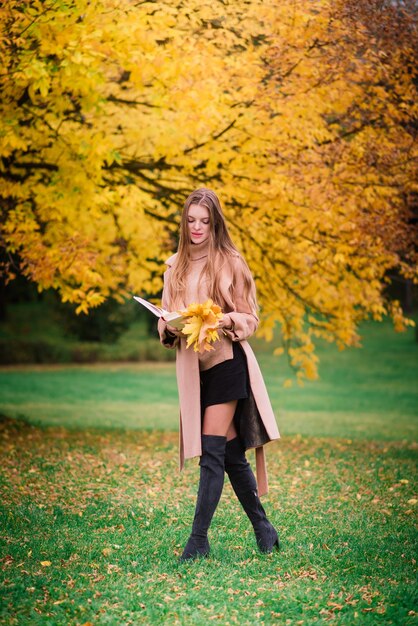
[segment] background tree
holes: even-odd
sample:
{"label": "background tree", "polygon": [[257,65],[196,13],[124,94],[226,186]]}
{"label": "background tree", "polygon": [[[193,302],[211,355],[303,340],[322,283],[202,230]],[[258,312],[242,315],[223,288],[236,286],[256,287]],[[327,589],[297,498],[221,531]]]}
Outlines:
{"label": "background tree", "polygon": [[340,347],[357,343],[357,323],[370,315],[377,319],[389,311],[400,329],[407,323],[398,304],[385,301],[384,288],[388,270],[395,268],[408,278],[416,277],[416,261],[407,200],[416,189],[416,15],[413,3],[355,2],[259,2],[151,2],[136,3],[125,0],[19,1],[6,0],[0,13],[1,95],[0,103],[2,227],[2,246],[18,266],[6,261],[2,269],[9,280],[18,270],[44,288],[58,289],[63,300],[77,303],[79,313],[98,305],[110,296],[122,298],[132,292],[157,293],[161,285],[162,261],[173,246],[178,224],[178,210],[190,189],[202,184],[213,187],[222,196],[233,234],[248,259],[256,277],[262,312],[262,332],[268,339],[279,322],[282,342],[300,376],[316,377],[314,336],[335,340]]}

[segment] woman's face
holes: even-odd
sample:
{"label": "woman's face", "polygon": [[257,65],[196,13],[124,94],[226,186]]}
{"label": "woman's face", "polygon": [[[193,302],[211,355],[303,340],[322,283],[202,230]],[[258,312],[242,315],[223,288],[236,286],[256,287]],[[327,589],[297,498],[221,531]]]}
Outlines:
{"label": "woman's face", "polygon": [[210,231],[210,219],[209,210],[204,206],[192,204],[188,210],[188,227],[191,243],[196,244],[201,243],[209,239]]}

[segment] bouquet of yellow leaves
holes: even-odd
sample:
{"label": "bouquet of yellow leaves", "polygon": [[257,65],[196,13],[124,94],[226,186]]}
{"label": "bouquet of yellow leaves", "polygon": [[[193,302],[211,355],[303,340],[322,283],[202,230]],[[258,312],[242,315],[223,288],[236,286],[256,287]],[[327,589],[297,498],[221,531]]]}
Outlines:
{"label": "bouquet of yellow leaves", "polygon": [[219,323],[223,316],[221,307],[213,303],[212,299],[208,299],[205,303],[201,304],[197,303],[190,304],[181,314],[186,320],[181,332],[185,335],[188,335],[187,342],[187,348],[193,345],[194,351],[202,353],[205,351],[210,351],[214,349],[211,344],[219,338],[217,330]]}

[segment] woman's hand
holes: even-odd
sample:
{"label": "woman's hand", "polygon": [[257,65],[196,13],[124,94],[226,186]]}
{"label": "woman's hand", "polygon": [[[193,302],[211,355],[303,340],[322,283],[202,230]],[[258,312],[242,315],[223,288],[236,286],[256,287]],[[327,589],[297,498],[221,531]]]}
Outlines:
{"label": "woman's hand", "polygon": [[231,318],[228,314],[224,314],[224,315],[220,321],[219,322],[218,328],[232,329],[233,325],[232,319]]}
{"label": "woman's hand", "polygon": [[179,335],[181,331],[177,328],[174,327],[167,323],[166,326],[166,330],[173,335]]}

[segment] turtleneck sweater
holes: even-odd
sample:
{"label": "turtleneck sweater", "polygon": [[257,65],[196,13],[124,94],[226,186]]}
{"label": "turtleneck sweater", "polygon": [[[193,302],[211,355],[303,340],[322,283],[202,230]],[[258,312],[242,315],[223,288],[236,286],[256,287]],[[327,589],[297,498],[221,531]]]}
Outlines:
{"label": "turtleneck sweater", "polygon": [[[187,277],[186,294],[186,305],[196,302],[203,304],[210,296],[206,277],[202,277],[202,273],[207,261],[209,246],[209,240],[198,244],[192,244],[190,254],[190,264]],[[202,353],[198,353],[199,365],[199,370],[206,370],[220,363],[233,358],[233,352],[231,339],[224,333],[222,329],[218,330],[219,339],[212,344],[213,350]]]}

